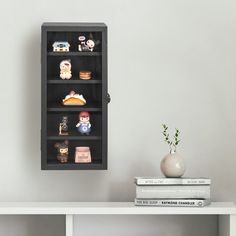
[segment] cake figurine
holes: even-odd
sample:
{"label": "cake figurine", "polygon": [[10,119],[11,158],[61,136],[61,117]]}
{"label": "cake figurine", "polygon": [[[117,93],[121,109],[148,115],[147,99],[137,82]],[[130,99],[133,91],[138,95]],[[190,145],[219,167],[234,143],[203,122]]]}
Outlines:
{"label": "cake figurine", "polygon": [[53,48],[53,52],[69,52],[70,44],[66,41],[55,41],[52,46]]}
{"label": "cake figurine", "polygon": [[71,69],[72,65],[71,67],[71,61],[69,60],[64,60],[60,62],[60,78],[64,80],[64,79],[68,79],[67,80],[71,78],[72,76]]}
{"label": "cake figurine", "polygon": [[79,36],[78,38],[79,42],[78,47],[78,51],[91,51],[91,52],[93,51],[95,46],[95,42],[91,39],[86,39],[86,37],[84,36]]}
{"label": "cake figurine", "polygon": [[86,100],[84,99],[83,95],[77,94],[73,91],[71,91],[70,94],[65,97],[65,99],[63,99],[63,105],[70,106],[82,106],[86,104]]}
{"label": "cake figurine", "polygon": [[59,125],[59,135],[68,135],[68,117],[67,116],[63,116],[62,119],[62,121]]}
{"label": "cake figurine", "polygon": [[68,140],[63,141],[65,142],[60,143],[56,143],[54,146],[57,150],[58,154],[57,155],[57,160],[61,162],[62,163],[66,163],[68,160],[68,154],[69,156],[68,147],[69,143]]}
{"label": "cake figurine", "polygon": [[86,147],[76,147],[75,150],[75,163],[91,163],[91,155],[90,148],[85,146]]}
{"label": "cake figurine", "polygon": [[83,80],[90,80],[91,78],[91,73],[92,75],[91,71],[82,70],[84,71],[80,71],[79,74],[79,78]]}
{"label": "cake figurine", "polygon": [[90,115],[88,112],[80,112],[79,117],[79,121],[76,126],[78,130],[81,134],[84,134],[89,135],[91,131]]}

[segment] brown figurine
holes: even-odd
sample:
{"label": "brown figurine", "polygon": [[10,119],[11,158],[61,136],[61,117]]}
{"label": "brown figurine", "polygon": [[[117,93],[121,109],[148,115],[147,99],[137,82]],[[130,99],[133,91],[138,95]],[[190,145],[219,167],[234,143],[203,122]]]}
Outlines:
{"label": "brown figurine", "polygon": [[63,116],[62,118],[62,122],[60,123],[59,124],[59,135],[68,135],[68,117],[67,116]]}
{"label": "brown figurine", "polygon": [[66,163],[68,160],[68,154],[69,156],[68,147],[69,143],[68,140],[63,141],[65,142],[60,143],[56,143],[54,146],[57,150],[58,154],[57,155],[58,162],[59,161],[62,163]]}

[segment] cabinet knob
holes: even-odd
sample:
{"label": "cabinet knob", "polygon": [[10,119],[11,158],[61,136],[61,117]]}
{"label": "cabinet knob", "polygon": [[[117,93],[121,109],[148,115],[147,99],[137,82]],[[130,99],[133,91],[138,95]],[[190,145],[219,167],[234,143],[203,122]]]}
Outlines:
{"label": "cabinet knob", "polygon": [[107,103],[109,103],[111,102],[111,98],[109,93],[107,93],[107,99],[106,97]]}

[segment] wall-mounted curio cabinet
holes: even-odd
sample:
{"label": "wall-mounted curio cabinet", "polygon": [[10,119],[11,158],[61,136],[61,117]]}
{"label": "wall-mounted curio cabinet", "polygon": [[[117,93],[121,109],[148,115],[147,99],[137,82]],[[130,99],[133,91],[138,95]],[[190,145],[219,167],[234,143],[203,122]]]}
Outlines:
{"label": "wall-mounted curio cabinet", "polygon": [[107,169],[107,105],[109,101],[109,96],[107,92],[107,28],[105,24],[101,23],[44,23],[42,26],[41,56],[42,74],[42,114],[41,137],[41,168],[45,170],[80,170]]}

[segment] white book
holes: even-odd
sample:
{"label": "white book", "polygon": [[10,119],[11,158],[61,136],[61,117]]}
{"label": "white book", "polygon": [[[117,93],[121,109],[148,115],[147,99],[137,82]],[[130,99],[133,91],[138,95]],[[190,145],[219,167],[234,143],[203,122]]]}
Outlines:
{"label": "white book", "polygon": [[182,185],[176,186],[178,185],[162,186],[147,186],[149,185],[143,186],[138,186],[137,184],[136,189],[136,198],[141,199],[151,199],[168,198],[181,199],[185,198],[196,199],[210,199],[210,186],[208,185],[204,185],[200,186],[196,185]]}
{"label": "white book", "polygon": [[155,206],[172,207],[202,207],[210,204],[210,199],[137,199],[136,197],[135,201],[135,205],[138,206]]}
{"label": "white book", "polygon": [[207,178],[200,177],[198,178],[174,178],[156,177],[135,177],[134,180],[137,185],[210,185],[211,183],[211,179]]}

